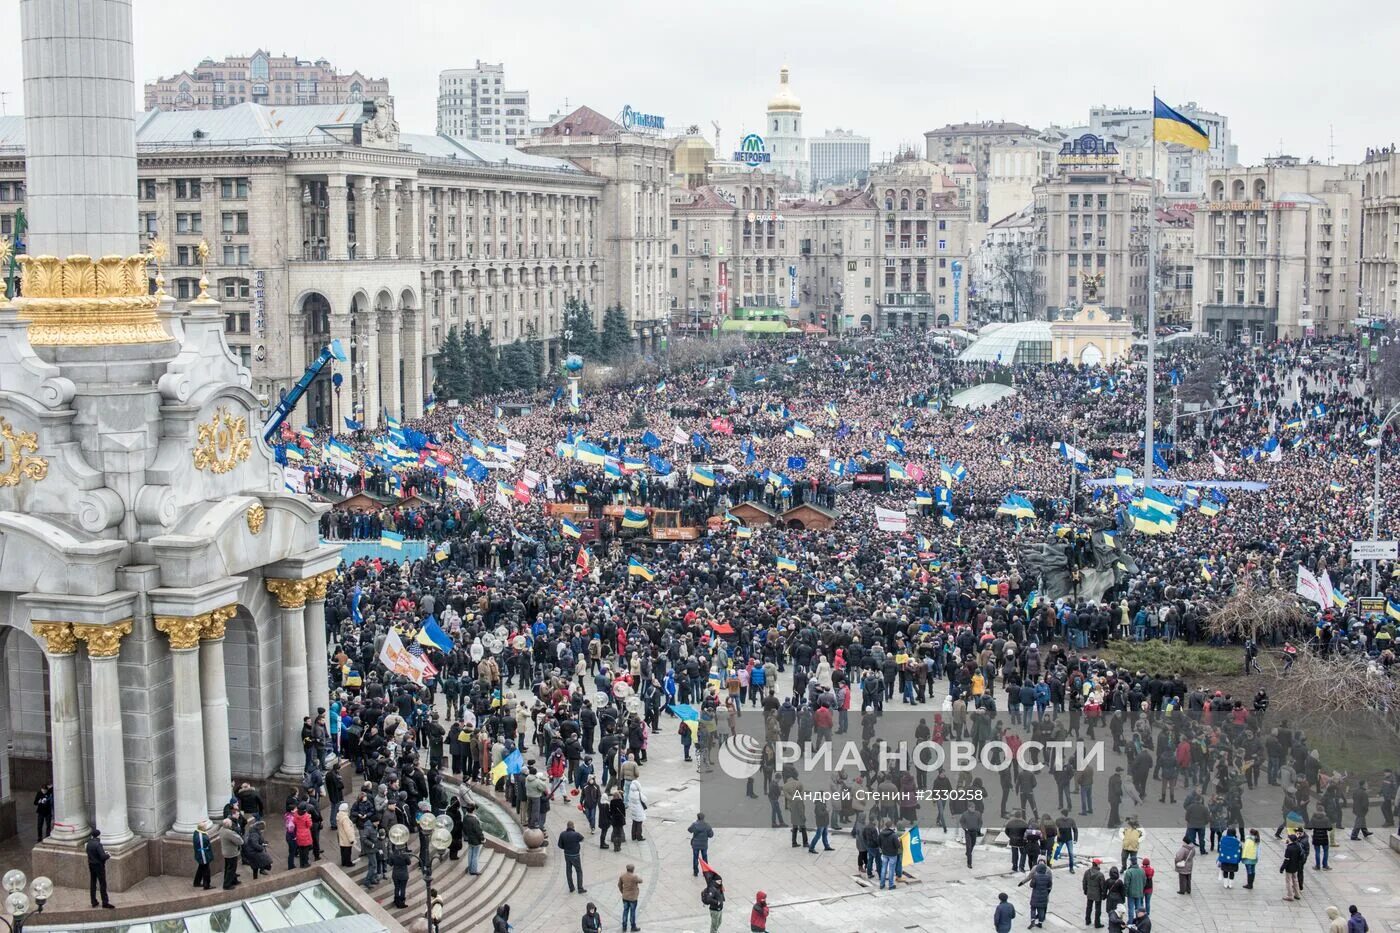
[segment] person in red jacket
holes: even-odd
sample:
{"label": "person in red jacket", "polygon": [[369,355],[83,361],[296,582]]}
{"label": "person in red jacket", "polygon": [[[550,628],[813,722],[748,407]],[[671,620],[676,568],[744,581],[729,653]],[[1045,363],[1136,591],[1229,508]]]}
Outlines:
{"label": "person in red jacket", "polygon": [[759,890],[756,894],[756,899],[751,911],[750,924],[750,930],[762,933],[767,930],[766,924],[770,909],[766,899],[766,893]]}
{"label": "person in red jacket", "polygon": [[305,803],[299,805],[293,816],[293,820],[295,827],[295,838],[300,867],[308,867],[310,854],[314,843],[313,832],[313,819]]}

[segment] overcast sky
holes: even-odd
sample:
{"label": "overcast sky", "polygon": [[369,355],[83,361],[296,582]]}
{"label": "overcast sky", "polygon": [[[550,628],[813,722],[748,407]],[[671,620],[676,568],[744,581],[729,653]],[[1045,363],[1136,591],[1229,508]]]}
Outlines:
{"label": "overcast sky", "polygon": [[[789,63],[811,137],[837,125],[870,135],[875,158],[947,122],[1005,118],[1038,126],[1086,122],[1090,105],[1149,106],[1153,84],[1168,102],[1193,101],[1228,116],[1242,161],[1255,162],[1278,150],[1326,161],[1332,132],[1337,161],[1359,161],[1366,147],[1400,141],[1400,109],[1392,55],[1400,36],[1400,6],[1369,0],[1278,0],[1272,3],[1183,0],[1146,4],[1003,0],[932,3],[921,0],[709,2],[692,4],[540,0],[484,4],[459,0],[339,0],[335,2],[143,0],[135,4],[137,83],[194,66],[201,58],[250,53],[260,47],[390,79],[401,129],[433,132],[437,71],[481,61],[505,62],[508,83],[531,92],[534,118],[584,103],[612,117],[625,105],[666,116],[668,128],[699,123],[713,143],[712,120],[721,123],[725,151],[744,129],[758,131],[781,64]],[[0,88],[9,114],[22,110],[17,2],[0,2]]]}

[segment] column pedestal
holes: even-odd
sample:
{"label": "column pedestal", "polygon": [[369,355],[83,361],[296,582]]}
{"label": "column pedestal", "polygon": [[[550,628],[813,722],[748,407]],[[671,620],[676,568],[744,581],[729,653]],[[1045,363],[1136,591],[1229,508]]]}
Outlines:
{"label": "column pedestal", "polygon": [[305,757],[302,735],[304,719],[309,716],[306,639],[304,616],[308,582],[301,580],[268,579],[265,586],[276,597],[280,610],[280,640],[283,683],[282,696],[283,713],[282,760],[278,773],[299,778],[304,772]]}

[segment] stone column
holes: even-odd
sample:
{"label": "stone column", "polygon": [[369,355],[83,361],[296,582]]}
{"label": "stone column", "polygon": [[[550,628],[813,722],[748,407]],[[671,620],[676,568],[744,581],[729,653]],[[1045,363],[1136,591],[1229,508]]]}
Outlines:
{"label": "stone column", "polygon": [[90,830],[85,789],[83,757],[79,723],[79,705],[76,670],[77,641],[70,624],[58,622],[34,622],[31,626],[35,636],[44,640],[49,671],[50,724],[53,780],[55,796],[54,828],[50,838],[60,841],[85,841]]}
{"label": "stone column", "polygon": [[403,189],[400,183],[395,183],[388,191],[387,220],[389,227],[389,234],[391,239],[390,258],[402,259],[408,256],[405,238],[405,232],[401,218],[402,199]]}
{"label": "stone column", "polygon": [[378,351],[377,358],[379,369],[378,379],[381,404],[394,417],[401,418],[399,370],[401,352],[400,337],[400,322],[395,311],[387,311],[379,313],[378,328]]}
{"label": "stone column", "polygon": [[417,309],[406,309],[402,311],[403,321],[401,336],[404,372],[404,396],[405,418],[420,418],[423,414],[424,389],[422,376],[423,370],[423,314]]}
{"label": "stone column", "polygon": [[330,260],[346,260],[348,256],[348,237],[347,180],[344,174],[330,174],[327,181],[327,193],[329,205],[328,220],[328,256]]}
{"label": "stone column", "polygon": [[175,752],[176,817],[171,829],[178,833],[192,833],[208,815],[206,792],[205,740],[200,679],[200,636],[209,616],[159,616],[154,617],[154,627],[169,638],[173,672],[173,733]]}
{"label": "stone column", "polygon": [[90,670],[92,755],[95,763],[94,798],[95,827],[102,832],[104,844],[110,847],[122,844],[133,837],[128,823],[125,760],[118,661],[122,639],[132,631],[132,619],[104,625],[90,624],[73,625],[74,634],[87,644]]}
{"label": "stone column", "polygon": [[31,230],[29,248],[31,255],[131,256],[140,249],[137,236],[137,165],[132,102],[135,95],[131,0],[28,0],[19,4],[22,70],[27,149],[27,211]]}
{"label": "stone column", "polygon": [[311,714],[308,705],[307,656],[304,622],[304,613],[308,588],[307,580],[267,579],[264,584],[276,599],[281,610],[280,640],[283,682],[282,700],[283,714],[283,753],[280,773],[300,778],[304,771],[305,756],[302,741],[303,720]]}
{"label": "stone column", "polygon": [[202,701],[202,721],[204,733],[204,763],[207,811],[211,817],[220,816],[232,789],[227,687],[224,660],[224,640],[226,624],[236,613],[236,607],[231,605],[214,610],[205,620],[201,632],[200,671],[200,690]]}
{"label": "stone column", "polygon": [[288,176],[286,186],[286,222],[287,226],[286,243],[286,254],[288,258],[299,260],[308,258],[303,245],[305,235],[302,228],[303,222],[303,180],[296,176]]}
{"label": "stone column", "polygon": [[378,316],[375,311],[365,311],[359,317],[357,329],[358,338],[356,360],[356,365],[365,364],[363,372],[357,371],[357,379],[362,379],[364,383],[362,420],[366,429],[374,429],[379,426],[381,418],[381,397],[379,381],[379,337],[377,324]]}
{"label": "stone column", "polygon": [[415,181],[406,182],[405,188],[407,199],[408,232],[407,251],[400,255],[404,258],[417,259],[420,254],[419,244],[420,230],[420,192]]}
{"label": "stone column", "polygon": [[377,225],[377,212],[378,208],[375,179],[371,177],[361,177],[357,192],[357,258],[372,260],[378,257]]}
{"label": "stone column", "polygon": [[308,699],[312,715],[319,709],[329,710],[329,694],[328,648],[325,626],[324,604],[327,588],[334,578],[334,571],[327,571],[305,580],[308,585],[307,603],[304,618],[307,657]]}

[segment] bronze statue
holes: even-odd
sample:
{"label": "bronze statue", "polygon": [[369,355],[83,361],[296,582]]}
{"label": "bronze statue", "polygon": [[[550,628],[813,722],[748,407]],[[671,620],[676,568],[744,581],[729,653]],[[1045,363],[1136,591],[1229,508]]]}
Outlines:
{"label": "bronze statue", "polygon": [[1102,272],[1093,274],[1086,274],[1082,276],[1082,292],[1083,300],[1085,304],[1091,303],[1097,300],[1104,281],[1104,274]]}

